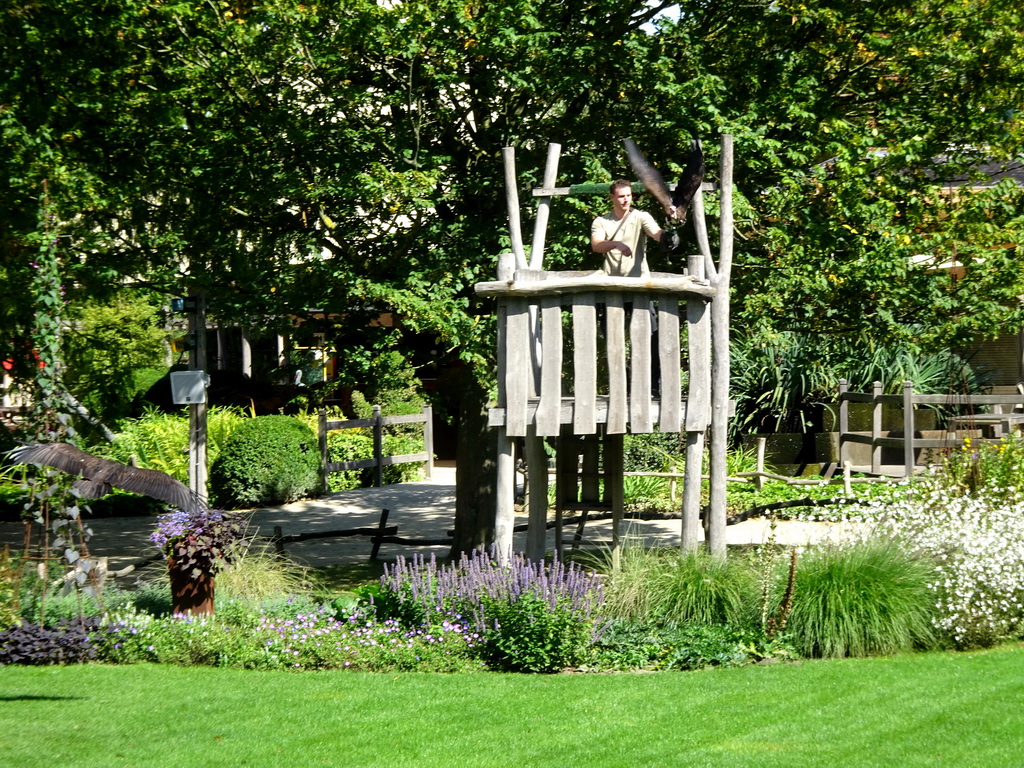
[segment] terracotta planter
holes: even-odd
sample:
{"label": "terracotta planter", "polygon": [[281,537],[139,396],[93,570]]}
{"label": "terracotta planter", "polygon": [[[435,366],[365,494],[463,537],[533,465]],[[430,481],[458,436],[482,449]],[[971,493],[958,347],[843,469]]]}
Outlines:
{"label": "terracotta planter", "polygon": [[215,581],[212,574],[205,572],[200,574],[197,578],[193,578],[191,574],[175,567],[174,559],[169,557],[168,561],[172,598],[172,609],[175,614],[210,615],[214,614],[214,603]]}

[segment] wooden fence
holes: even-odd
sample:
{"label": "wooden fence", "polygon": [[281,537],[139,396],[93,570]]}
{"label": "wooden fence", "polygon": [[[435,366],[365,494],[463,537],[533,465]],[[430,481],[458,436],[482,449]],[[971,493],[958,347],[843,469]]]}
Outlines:
{"label": "wooden fence", "polygon": [[[339,421],[328,421],[325,408],[318,411],[318,433],[321,456],[322,476],[326,487],[329,475],[335,472],[368,468],[374,468],[374,488],[383,485],[383,467],[404,463],[425,462],[425,479],[432,479],[433,463],[433,441],[432,408],[426,405],[420,414],[393,416],[382,416],[380,406],[374,404],[371,418]],[[373,436],[373,458],[336,462],[330,462],[327,438],[328,431],[371,427]],[[423,423],[425,451],[417,453],[386,456],[383,452],[383,429],[387,425]]]}
{"label": "wooden fence", "polygon": [[[903,462],[901,467],[895,467],[906,477],[912,475],[917,462],[917,452],[922,449],[944,449],[958,444],[961,434],[966,430],[988,429],[991,438],[997,438],[1013,427],[1024,424],[1024,414],[1015,411],[1024,409],[1024,395],[1019,390],[1014,394],[965,395],[957,394],[932,395],[914,394],[911,382],[905,382],[901,395],[883,395],[881,382],[874,382],[871,393],[848,392],[846,380],[841,380],[839,387],[839,463],[844,466],[850,459],[850,445],[855,444],[869,445],[871,449],[870,473],[882,474],[888,471],[882,464],[882,448],[894,448],[902,452]],[[955,416],[950,419],[942,437],[916,437],[915,432],[915,407],[919,405],[940,407],[965,411],[967,415]],[[850,432],[849,403],[866,403],[872,405],[872,426],[870,434]],[[902,435],[885,434],[883,428],[883,408],[885,404],[901,406],[903,422]],[[980,408],[989,408],[992,412],[982,413]]]}
{"label": "wooden fence", "polygon": [[[643,277],[610,277],[601,272],[554,272],[520,269],[498,281],[476,284],[477,294],[498,298],[498,406],[489,410],[489,426],[504,427],[509,437],[526,436],[528,427],[534,427],[538,436],[560,436],[564,425],[572,425],[572,435],[596,434],[601,423],[609,434],[652,432],[656,424],[662,432],[704,431],[710,419],[710,331],[707,301],[716,293],[704,281],[692,276],[656,273]],[[688,386],[686,397],[682,397],[680,336],[681,324],[688,326]],[[652,394],[654,367],[660,369],[660,393]],[[604,343],[598,343],[603,329]]]}

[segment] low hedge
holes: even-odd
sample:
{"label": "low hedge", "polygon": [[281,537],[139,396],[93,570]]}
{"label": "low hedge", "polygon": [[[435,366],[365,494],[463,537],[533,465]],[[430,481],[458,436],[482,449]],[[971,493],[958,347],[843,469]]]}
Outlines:
{"label": "low hedge", "polygon": [[298,419],[282,415],[254,417],[240,425],[231,435],[211,469],[210,477],[211,493],[216,505],[233,508],[285,503],[317,493],[321,490],[320,459],[316,434]]}

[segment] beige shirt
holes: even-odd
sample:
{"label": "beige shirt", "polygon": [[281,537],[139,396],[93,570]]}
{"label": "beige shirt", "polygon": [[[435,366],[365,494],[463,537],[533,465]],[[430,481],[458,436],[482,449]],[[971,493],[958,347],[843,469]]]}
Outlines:
{"label": "beige shirt", "polygon": [[592,224],[591,235],[602,241],[614,240],[622,242],[629,246],[632,252],[632,257],[626,257],[617,249],[608,250],[604,255],[603,269],[608,275],[637,277],[647,275],[650,271],[646,261],[646,238],[643,234],[653,238],[660,228],[652,216],[648,213],[631,208],[622,219],[616,219],[613,213],[609,213],[595,219]]}

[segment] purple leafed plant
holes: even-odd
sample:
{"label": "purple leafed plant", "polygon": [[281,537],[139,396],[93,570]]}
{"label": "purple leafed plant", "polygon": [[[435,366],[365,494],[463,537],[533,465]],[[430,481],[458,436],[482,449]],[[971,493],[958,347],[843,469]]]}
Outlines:
{"label": "purple leafed plant", "polygon": [[193,513],[174,511],[158,517],[156,529],[150,538],[159,550],[172,559],[174,568],[192,573],[196,571],[213,575],[222,565],[230,564],[235,554],[235,548],[245,537],[248,522],[243,516],[228,512],[204,509]]}

